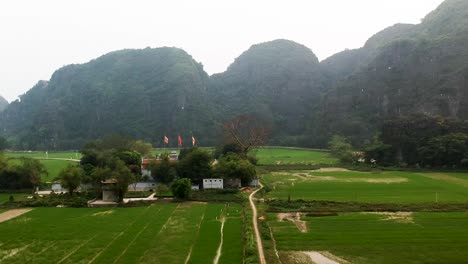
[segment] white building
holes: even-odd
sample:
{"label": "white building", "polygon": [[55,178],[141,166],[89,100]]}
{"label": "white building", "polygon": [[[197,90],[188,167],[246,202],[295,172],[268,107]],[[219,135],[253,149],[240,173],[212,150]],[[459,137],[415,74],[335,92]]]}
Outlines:
{"label": "white building", "polygon": [[223,189],[223,179],[203,179],[203,189]]}
{"label": "white building", "polygon": [[128,187],[128,191],[138,191],[142,192],[147,191],[154,191],[156,187],[156,183],[154,182],[137,182],[133,184],[130,184]]}

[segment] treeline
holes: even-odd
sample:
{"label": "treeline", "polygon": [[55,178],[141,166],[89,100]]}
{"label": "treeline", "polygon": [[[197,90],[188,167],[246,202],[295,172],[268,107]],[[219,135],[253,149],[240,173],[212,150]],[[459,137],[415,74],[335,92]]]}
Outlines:
{"label": "treeline", "polygon": [[423,115],[410,115],[391,119],[384,122],[379,133],[373,137],[371,141],[364,144],[363,151],[356,151],[347,139],[339,136],[335,136],[330,143],[330,147],[335,156],[345,163],[365,163],[363,162],[385,166],[398,166],[453,168],[468,167],[468,121]]}
{"label": "treeline", "polygon": [[33,159],[23,158],[15,161],[19,162],[10,162],[0,151],[0,189],[17,190],[31,189],[33,193],[41,183],[41,178],[47,175],[47,171],[44,166],[39,160]]}

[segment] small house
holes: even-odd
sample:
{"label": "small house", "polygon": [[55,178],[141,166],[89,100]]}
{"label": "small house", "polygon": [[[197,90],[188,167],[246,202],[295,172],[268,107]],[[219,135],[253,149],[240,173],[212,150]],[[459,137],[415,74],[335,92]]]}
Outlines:
{"label": "small house", "polygon": [[241,183],[241,179],[237,178],[233,178],[231,179],[224,179],[224,188],[229,188],[231,189],[236,188],[240,188],[242,187]]}
{"label": "small house", "polygon": [[68,189],[64,188],[60,183],[61,182],[54,182],[51,187],[51,190],[55,193],[64,193],[68,192]]}
{"label": "small house", "polygon": [[114,179],[111,179],[100,182],[102,183],[102,200],[108,202],[118,202],[117,187],[117,181]]}
{"label": "small house", "polygon": [[223,179],[203,179],[203,189],[222,189],[224,188]]}

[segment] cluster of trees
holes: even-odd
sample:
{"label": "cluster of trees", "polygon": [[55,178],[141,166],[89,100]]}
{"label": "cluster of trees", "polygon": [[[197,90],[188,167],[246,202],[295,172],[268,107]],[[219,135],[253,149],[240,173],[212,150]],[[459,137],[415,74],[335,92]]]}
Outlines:
{"label": "cluster of trees", "polygon": [[389,120],[384,123],[380,136],[374,138],[372,142],[366,146],[366,157],[375,159],[379,164],[386,165],[405,165],[431,167],[468,167],[468,122],[456,119],[449,119],[441,117],[433,117],[422,115],[410,115],[412,116],[401,117]]}
{"label": "cluster of trees", "polygon": [[47,171],[44,166],[39,160],[34,159],[22,158],[17,162],[11,163],[0,151],[0,189],[18,190],[21,189],[31,189],[33,194],[39,186],[41,182],[41,178],[47,175]]}
{"label": "cluster of trees", "polygon": [[169,184],[178,178],[183,178],[188,179],[195,184],[201,184],[204,178],[213,178],[234,179],[239,178],[244,186],[248,185],[256,175],[255,167],[249,160],[237,152],[231,152],[230,148],[222,148],[230,151],[219,152],[215,163],[213,154],[205,150],[198,148],[182,149],[179,156],[179,161],[176,163],[170,161],[166,154],[163,154],[160,161],[152,163],[150,166],[152,174],[156,181],[165,184]]}
{"label": "cluster of trees", "polygon": [[434,117],[423,115],[410,115],[386,120],[383,124],[380,133],[376,134],[371,140],[364,144],[363,151],[356,151],[347,138],[340,136],[334,136],[329,144],[331,153],[345,163],[360,162],[358,161],[387,166],[409,166],[432,167],[468,167],[468,121],[456,119],[450,119],[438,116]]}

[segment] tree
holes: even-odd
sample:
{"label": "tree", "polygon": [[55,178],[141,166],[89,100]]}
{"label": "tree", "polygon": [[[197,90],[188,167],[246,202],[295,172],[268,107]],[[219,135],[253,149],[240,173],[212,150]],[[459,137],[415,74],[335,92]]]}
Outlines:
{"label": "tree", "polygon": [[213,170],[214,175],[219,178],[229,179],[233,179],[240,178],[241,180],[242,186],[246,186],[255,178],[256,174],[255,166],[251,164],[248,160],[240,158],[240,157],[234,154],[230,154],[225,156],[219,160],[218,164],[216,164]]}
{"label": "tree", "polygon": [[342,162],[345,163],[349,163],[353,161],[353,153],[352,146],[347,140],[347,139],[341,136],[336,135],[334,136],[333,136],[329,143],[329,147],[332,155],[337,158]]}
{"label": "tree", "polygon": [[384,165],[390,164],[392,159],[391,145],[383,143],[384,142],[380,139],[380,135],[376,134],[373,138],[371,142],[365,146],[365,158],[367,162],[374,160],[378,163]]}
{"label": "tree", "polygon": [[173,181],[170,187],[170,188],[172,192],[175,197],[181,199],[185,199],[189,198],[191,191],[191,180],[187,178],[180,178],[182,179],[177,179]]}
{"label": "tree", "polygon": [[115,179],[117,183],[116,185],[116,189],[118,196],[119,202],[122,202],[124,197],[128,190],[128,187],[135,179],[134,175],[126,165],[123,161],[117,159],[111,168],[111,173],[110,177],[111,179]]}
{"label": "tree", "polygon": [[47,176],[49,174],[44,166],[39,160],[35,159],[30,159],[24,158],[23,161],[21,168],[21,172],[22,174],[27,176],[33,188],[33,192],[34,194],[41,181],[41,177],[43,176]]}
{"label": "tree", "polygon": [[74,190],[76,190],[80,185],[83,180],[84,176],[84,171],[81,167],[77,166],[69,165],[60,172],[59,176],[61,185],[66,188],[68,188],[69,194],[72,195]]}
{"label": "tree", "polygon": [[170,190],[168,186],[164,184],[158,184],[156,187],[156,195],[159,196],[160,196],[164,194],[169,192]]}
{"label": "tree", "polygon": [[187,178],[191,180],[196,183],[198,183],[204,178],[209,178],[211,174],[211,165],[212,159],[211,154],[204,150],[200,149],[195,149],[183,159],[179,161],[177,168],[178,175],[183,178]]}
{"label": "tree", "polygon": [[147,157],[151,155],[151,150],[152,152],[153,148],[152,144],[141,140],[138,140],[134,142],[132,146],[132,150],[136,151],[141,154],[142,157]]}
{"label": "tree", "polygon": [[7,148],[8,147],[8,143],[6,138],[0,136],[0,151],[1,151]]}
{"label": "tree", "polygon": [[150,164],[151,174],[156,181],[160,183],[168,184],[173,181],[176,175],[176,172],[173,164],[171,164],[169,157],[167,154],[163,154],[162,153],[160,162],[158,163],[155,162]]}
{"label": "tree", "polygon": [[245,115],[241,115],[223,124],[224,135],[227,142],[236,144],[240,149],[240,154],[246,156],[251,149],[261,146],[266,142],[268,134],[268,129],[266,124],[257,119],[250,116]]}
{"label": "tree", "polygon": [[447,135],[431,138],[428,143],[418,149],[423,165],[440,166],[456,166],[465,165],[463,161],[468,157],[468,135],[463,133],[453,133]]}

